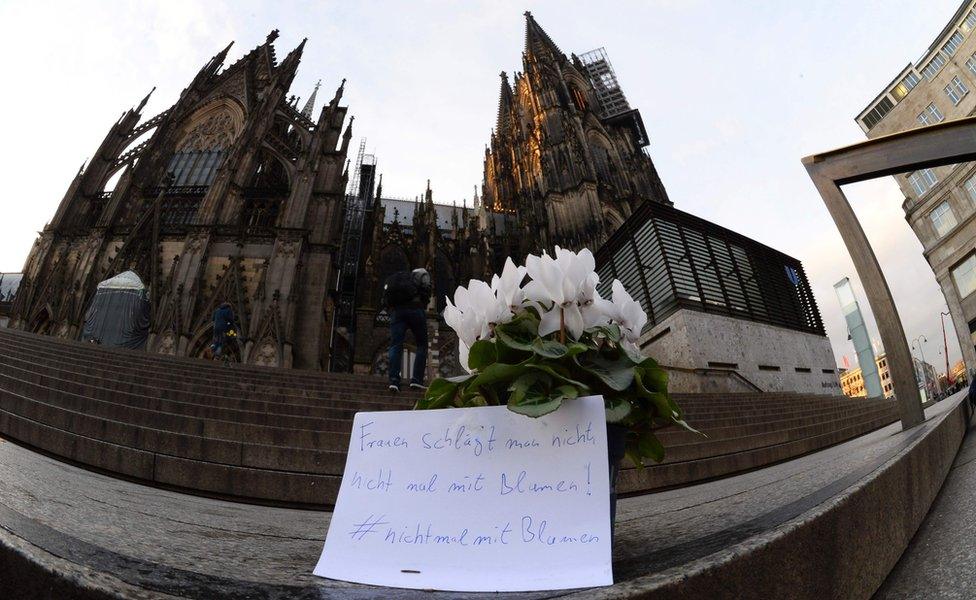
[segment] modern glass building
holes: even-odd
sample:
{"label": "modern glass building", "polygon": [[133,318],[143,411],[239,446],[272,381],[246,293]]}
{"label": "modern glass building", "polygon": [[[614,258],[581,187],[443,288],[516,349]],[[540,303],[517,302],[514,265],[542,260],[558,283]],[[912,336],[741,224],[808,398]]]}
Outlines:
{"label": "modern glass building", "polygon": [[609,298],[611,279],[618,278],[649,315],[648,330],[683,308],[765,323],[821,336],[825,335],[822,321],[807,278],[799,261],[742,235],[664,204],[643,203],[597,253],[596,258],[601,281],[599,292]]}

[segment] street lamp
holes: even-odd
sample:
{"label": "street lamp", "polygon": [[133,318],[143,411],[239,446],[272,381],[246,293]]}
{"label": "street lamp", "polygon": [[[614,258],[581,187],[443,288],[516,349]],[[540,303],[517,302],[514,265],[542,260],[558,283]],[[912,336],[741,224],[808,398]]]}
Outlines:
{"label": "street lamp", "polygon": [[948,351],[947,346],[947,339],[944,318],[946,316],[951,316],[949,312],[940,312],[940,320],[942,324],[942,328],[944,340],[944,346],[946,370],[946,377],[947,385],[951,387],[953,383],[949,367]]}
{"label": "street lamp", "polygon": [[918,342],[918,349],[921,359],[920,367],[922,379],[922,384],[927,396],[929,391],[925,366],[924,352],[922,348],[922,343],[927,343],[927,340],[924,335],[920,335],[912,340],[912,346],[913,350]]}

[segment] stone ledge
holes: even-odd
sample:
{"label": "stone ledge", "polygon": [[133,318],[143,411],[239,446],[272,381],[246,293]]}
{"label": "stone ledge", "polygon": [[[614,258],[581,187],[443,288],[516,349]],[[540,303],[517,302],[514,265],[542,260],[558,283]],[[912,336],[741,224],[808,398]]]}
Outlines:
{"label": "stone ledge", "polygon": [[[707,598],[711,597],[778,598],[867,597],[876,589],[903,550],[928,509],[959,446],[965,419],[962,393],[929,409],[927,423],[905,433],[896,424],[806,457],[719,481],[620,500],[614,559],[616,585],[599,589],[490,596],[509,598]],[[242,505],[158,490],[80,470],[0,440],[0,568],[33,575],[15,575],[26,587],[22,598],[103,597],[280,598],[486,598],[479,594],[450,594],[374,588],[315,578],[310,573],[328,525],[329,513]],[[47,589],[70,594],[51,595]]]}
{"label": "stone ledge", "polygon": [[947,400],[948,410],[932,411],[923,425],[894,435],[905,439],[879,461],[875,461],[827,486],[817,494],[777,508],[772,512],[797,514],[772,529],[761,531],[673,569],[637,577],[605,589],[580,591],[567,598],[635,598],[685,600],[728,596],[737,600],[779,598],[820,600],[824,598],[868,598],[880,587],[905,550],[939,492],[962,443],[970,416],[964,391]]}

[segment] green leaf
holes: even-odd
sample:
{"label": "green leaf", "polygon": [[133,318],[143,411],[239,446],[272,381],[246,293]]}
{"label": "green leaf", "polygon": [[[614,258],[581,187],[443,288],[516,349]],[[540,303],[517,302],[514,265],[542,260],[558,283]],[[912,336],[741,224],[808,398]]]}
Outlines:
{"label": "green leaf", "polygon": [[512,349],[527,351],[533,351],[532,343],[538,336],[538,322],[535,317],[527,313],[522,313],[511,321],[494,327],[494,333],[500,342]]}
{"label": "green leaf", "polygon": [[605,398],[606,419],[607,423],[621,423],[625,418],[631,414],[632,406],[629,400],[621,398]]}
{"label": "green leaf", "polygon": [[468,364],[471,369],[480,371],[497,361],[497,348],[495,343],[490,340],[478,340],[470,348],[468,360]]}
{"label": "green leaf", "polygon": [[535,370],[542,371],[561,381],[566,384],[574,386],[580,391],[589,391],[590,387],[586,384],[580,381],[575,380],[569,377],[568,373],[563,372],[565,369],[558,370],[552,365],[536,363],[527,363],[525,367]]}
{"label": "green leaf", "polygon": [[625,356],[636,365],[642,365],[646,362],[647,357],[643,355],[638,347],[632,344],[620,341],[619,346]]}
{"label": "green leaf", "polygon": [[661,462],[665,455],[665,450],[663,445],[653,433],[647,431],[641,432],[638,443],[638,452],[641,457],[648,457],[652,459],[656,462]]}
{"label": "green leaf", "polygon": [[619,342],[621,338],[621,331],[618,325],[614,323],[595,327],[590,330],[591,332],[602,336],[615,343]]}
{"label": "green leaf", "polygon": [[555,388],[556,395],[560,396],[562,400],[563,399],[576,399],[579,395],[579,391],[576,387],[569,385],[562,385]]}
{"label": "green leaf", "polygon": [[[552,390],[553,378],[545,373],[536,371],[524,374],[518,377],[509,388],[512,392],[508,402],[508,408],[514,412],[532,417],[537,417],[555,411],[561,404],[565,390]],[[571,387],[568,393],[572,393],[573,389]]]}
{"label": "green leaf", "polygon": [[431,382],[423,398],[416,403],[414,409],[432,409],[445,408],[453,405],[458,390],[459,384],[443,378],[438,378]]}
{"label": "green leaf", "polygon": [[489,365],[470,382],[469,387],[476,389],[482,386],[486,386],[501,382],[511,381],[528,370],[529,366],[525,362],[516,364],[496,363]]}
{"label": "green leaf", "polygon": [[553,412],[559,408],[563,398],[544,397],[538,402],[515,405],[509,403],[508,408],[513,412],[535,418]]}
{"label": "green leaf", "polygon": [[635,367],[627,360],[611,360],[599,355],[587,355],[576,357],[577,364],[582,368],[596,377],[613,390],[618,391],[626,391],[634,381]]}
{"label": "green leaf", "polygon": [[571,342],[567,347],[567,352],[566,357],[572,357],[580,354],[590,349],[586,344],[578,342]]}
{"label": "green leaf", "polygon": [[639,394],[652,402],[659,416],[672,421],[675,419],[675,412],[672,407],[668,397],[666,393],[650,391],[644,384],[644,379],[646,376],[646,371],[640,367],[635,367],[634,369],[636,388]]}
{"label": "green leaf", "polygon": [[462,375],[445,378],[445,380],[452,383],[461,384],[468,381],[477,375],[473,373],[467,373]]}
{"label": "green leaf", "polygon": [[646,388],[652,391],[666,393],[668,388],[668,376],[667,371],[659,367],[655,360],[651,358],[646,358],[639,364],[639,368],[643,371],[643,381]]}
{"label": "green leaf", "polygon": [[528,398],[548,397],[553,381],[549,375],[536,371],[532,371],[521,375],[514,380],[507,389],[512,392],[508,400],[508,405],[516,405],[520,404]]}
{"label": "green leaf", "polygon": [[555,340],[549,340],[538,337],[531,344],[533,350],[536,354],[545,358],[557,359],[566,356],[569,351],[567,346]]}

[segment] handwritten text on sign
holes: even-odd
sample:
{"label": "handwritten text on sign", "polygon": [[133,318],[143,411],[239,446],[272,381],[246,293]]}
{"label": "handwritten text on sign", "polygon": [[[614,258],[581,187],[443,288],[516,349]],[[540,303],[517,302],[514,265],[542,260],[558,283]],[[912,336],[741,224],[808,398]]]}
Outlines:
{"label": "handwritten text on sign", "polygon": [[358,413],[354,419],[344,476],[322,554],[314,572],[323,577],[385,586],[462,591],[523,591],[574,588],[612,584],[610,548],[609,491],[604,403],[599,396],[567,401],[557,412],[535,419],[513,413],[505,407]]}

